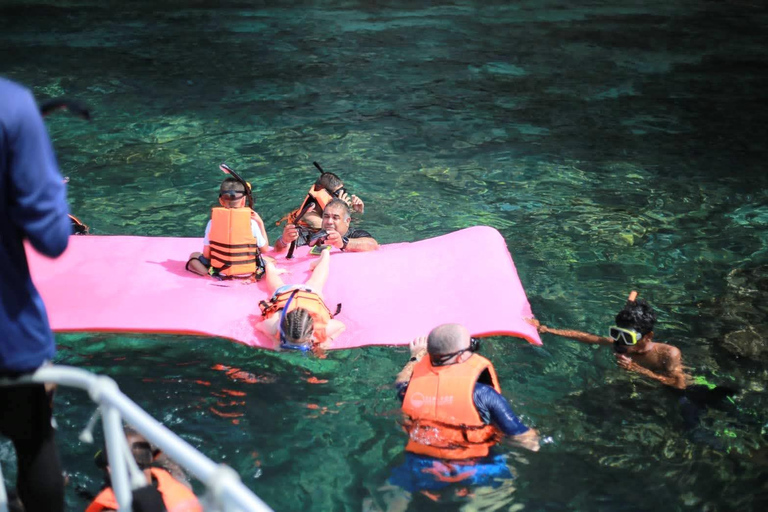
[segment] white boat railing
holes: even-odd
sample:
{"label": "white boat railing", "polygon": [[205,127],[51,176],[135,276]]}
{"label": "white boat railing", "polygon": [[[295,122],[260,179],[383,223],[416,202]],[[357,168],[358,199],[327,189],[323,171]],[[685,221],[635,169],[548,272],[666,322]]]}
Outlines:
{"label": "white boat railing", "polygon": [[[31,375],[13,379],[0,379],[0,386],[30,383],[50,383],[86,390],[91,399],[98,404],[101,414],[113,490],[121,510],[131,511],[132,491],[147,484],[133,457],[124,435],[123,420],[165,453],[171,459],[206,486],[207,493],[203,502],[206,510],[230,512],[251,512],[272,511],[269,507],[243,484],[237,472],[225,465],[215,463],[156,420],[120,391],[115,381],[107,376],[98,375],[74,367],[51,365],[39,369]],[[0,512],[7,512],[7,500],[0,470]]]}

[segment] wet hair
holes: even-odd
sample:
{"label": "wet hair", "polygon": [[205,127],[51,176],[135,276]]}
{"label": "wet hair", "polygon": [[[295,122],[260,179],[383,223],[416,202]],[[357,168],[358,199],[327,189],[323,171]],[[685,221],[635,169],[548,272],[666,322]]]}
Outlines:
{"label": "wet hair", "polygon": [[337,207],[342,208],[345,218],[350,218],[351,216],[349,207],[346,202],[337,198],[333,198],[325,207],[325,211],[329,208],[333,208]]}
{"label": "wet hair", "polygon": [[623,328],[631,328],[645,335],[653,330],[656,320],[656,313],[647,301],[641,299],[634,301],[628,301],[625,306],[616,316],[615,320],[616,326]]}
{"label": "wet hair", "polygon": [[322,187],[326,189],[330,192],[336,191],[339,187],[343,186],[343,182],[339,176],[333,173],[325,172],[320,175],[320,177],[316,180],[315,185]]}
{"label": "wet hair", "polygon": [[228,177],[224,179],[220,187],[220,192],[227,192],[231,191],[240,192],[245,192],[245,188],[241,182],[232,176],[228,176]]}
{"label": "wet hair", "polygon": [[[126,425],[124,428],[124,434],[128,443],[129,441],[129,448],[139,468],[143,470],[151,466],[154,458],[153,448],[143,435],[131,427]],[[94,462],[99,469],[106,470],[109,463],[106,446],[103,450],[99,450],[94,458]],[[130,437],[135,438],[131,442]]]}
{"label": "wet hair", "polygon": [[[220,187],[220,193],[231,192],[237,192],[245,194],[246,192],[243,184],[238,180],[231,176],[226,177]],[[225,207],[232,208],[236,206],[236,205],[241,199],[232,200],[223,198],[220,198]]]}
{"label": "wet hair", "polygon": [[131,427],[125,427],[124,431],[125,431],[126,438],[132,437],[136,438],[129,445],[130,450],[139,468],[143,470],[151,466],[154,458],[152,447],[143,435],[139,433]]}
{"label": "wet hair", "polygon": [[288,343],[299,345],[306,345],[311,343],[314,326],[314,322],[308,311],[303,308],[296,308],[286,314],[281,324],[281,329]]}

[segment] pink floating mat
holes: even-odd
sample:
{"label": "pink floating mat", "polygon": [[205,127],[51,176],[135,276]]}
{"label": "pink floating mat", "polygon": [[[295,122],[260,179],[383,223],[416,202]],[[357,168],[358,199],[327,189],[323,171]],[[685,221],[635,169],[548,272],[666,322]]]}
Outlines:
{"label": "pink floating mat", "polygon": [[[382,246],[379,251],[364,253],[332,252],[330,276],[323,292],[329,308],[334,311],[337,303],[343,304],[338,319],[346,324],[346,331],[334,341],[333,348],[342,349],[372,345],[404,345],[443,322],[463,323],[474,336],[508,335],[521,337],[538,346],[541,342],[536,329],[523,320],[533,315],[503,237],[492,227],[473,227],[428,240]],[[237,280],[220,281],[186,272],[184,268],[189,253],[202,250],[202,239],[117,236],[72,236],[65,254],[53,261],[26,247],[34,280],[44,299],[54,331],[174,333],[223,337],[255,347],[274,348],[275,344],[254,327],[261,319],[258,302],[268,298],[265,283],[246,284]],[[302,283],[309,277],[309,264],[314,258],[304,246],[296,250],[293,260],[285,260],[285,253],[276,255],[277,265],[290,271],[282,276],[286,283]]]}

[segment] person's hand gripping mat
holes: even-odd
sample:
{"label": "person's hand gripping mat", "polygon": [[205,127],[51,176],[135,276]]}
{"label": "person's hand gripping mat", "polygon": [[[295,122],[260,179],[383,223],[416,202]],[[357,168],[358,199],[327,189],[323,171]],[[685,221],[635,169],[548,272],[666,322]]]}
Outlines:
{"label": "person's hand gripping mat", "polygon": [[[339,302],[343,305],[338,318],[347,328],[333,343],[331,348],[341,349],[372,345],[405,345],[443,322],[463,323],[474,336],[507,335],[521,337],[536,345],[542,344],[535,328],[524,320],[533,314],[502,235],[491,227],[473,227],[424,241],[383,245],[377,252],[347,253],[333,249],[329,279],[324,288],[325,302],[333,312]],[[252,346],[274,349],[276,344],[254,326],[262,320],[258,303],[268,298],[264,282],[248,284],[236,279],[221,281],[185,272],[186,256],[202,245],[199,238],[89,236],[72,238],[64,256],[52,261],[27,248],[33,279],[44,299],[54,331],[171,333],[202,335],[226,338]],[[315,258],[306,247],[300,247],[290,261],[282,254],[274,255],[278,266],[289,270],[282,277],[287,284],[303,283],[309,275],[309,265]]]}

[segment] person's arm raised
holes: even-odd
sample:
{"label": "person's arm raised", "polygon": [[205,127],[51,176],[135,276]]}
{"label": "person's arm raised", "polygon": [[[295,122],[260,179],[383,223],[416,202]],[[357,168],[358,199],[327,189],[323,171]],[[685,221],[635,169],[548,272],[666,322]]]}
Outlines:
{"label": "person's arm raised", "polygon": [[401,371],[396,377],[395,384],[398,385],[404,384],[409,382],[412,376],[415,366],[427,352],[426,348],[427,346],[427,337],[425,336],[415,338],[415,339],[410,342],[410,350],[411,358]]}
{"label": "person's arm raised", "polygon": [[292,224],[286,224],[281,235],[275,242],[274,249],[276,252],[280,252],[288,248],[290,244],[298,239],[299,233],[296,225]]}
{"label": "person's arm raised", "polygon": [[611,345],[613,344],[613,340],[608,337],[604,337],[580,331],[560,329],[554,329],[541,324],[536,318],[530,318],[525,320],[536,327],[539,333],[547,333],[572,339],[579,342],[588,344]]}

